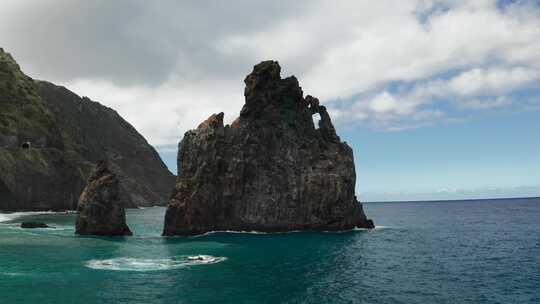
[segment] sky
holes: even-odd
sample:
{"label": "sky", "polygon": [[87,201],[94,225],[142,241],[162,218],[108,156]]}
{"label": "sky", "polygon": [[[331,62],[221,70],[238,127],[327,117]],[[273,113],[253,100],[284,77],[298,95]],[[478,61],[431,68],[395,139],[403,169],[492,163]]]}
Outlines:
{"label": "sky", "polygon": [[329,110],[339,134],[354,149],[357,174],[357,193],[362,201],[455,199],[540,195],[540,1],[453,0],[333,1],[310,0],[288,1],[163,1],[123,0],[116,1],[32,0],[3,0],[0,15],[0,46],[12,54],[29,76],[54,82],[115,109],[154,145],[172,172],[176,172],[177,145],[185,131],[194,128],[211,114],[224,111],[226,123],[236,118],[243,104],[243,79],[257,62],[271,59],[280,61],[283,76],[296,75],[305,94],[316,95]]}

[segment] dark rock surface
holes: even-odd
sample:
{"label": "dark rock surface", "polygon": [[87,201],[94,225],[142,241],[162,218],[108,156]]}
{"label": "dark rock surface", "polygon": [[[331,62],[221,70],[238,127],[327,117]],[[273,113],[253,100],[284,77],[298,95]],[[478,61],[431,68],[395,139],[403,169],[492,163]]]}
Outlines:
{"label": "dark rock surface", "polygon": [[47,224],[40,222],[22,222],[20,226],[22,228],[30,229],[41,228],[55,228],[47,225]]}
{"label": "dark rock surface", "polygon": [[[351,229],[357,227],[372,228],[374,223],[366,218],[362,206],[355,197],[355,170],[352,149],[338,137],[325,107],[320,105],[316,98],[310,96],[304,97],[296,77],[280,78],[280,65],[274,61],[265,61],[255,66],[253,71],[245,80],[245,104],[238,119],[230,125],[223,125],[223,113],[214,114],[194,130],[188,131],[179,145],[177,183],[170,200],[165,218],[164,235],[192,235],[221,230],[252,231],[269,231],[318,230],[333,231]],[[317,128],[314,124],[312,117],[315,113],[321,115]]]}
{"label": "dark rock surface", "polygon": [[136,130],[113,110],[85,98],[80,97],[66,89],[46,82],[36,81],[25,75],[12,57],[0,47],[0,210],[8,211],[49,210],[74,210],[77,206],[77,201],[94,166],[97,159],[108,159],[111,164],[111,169],[120,176],[124,187],[129,190],[133,206],[165,205],[174,184],[174,176],[169,172],[157,153]]}
{"label": "dark rock surface", "polygon": [[95,170],[88,180],[87,184],[79,199],[77,211],[76,226],[76,234],[83,235],[113,236],[132,235],[130,230],[126,223],[125,206],[130,205],[129,196],[122,187],[117,177],[109,168],[108,161],[98,161]]}

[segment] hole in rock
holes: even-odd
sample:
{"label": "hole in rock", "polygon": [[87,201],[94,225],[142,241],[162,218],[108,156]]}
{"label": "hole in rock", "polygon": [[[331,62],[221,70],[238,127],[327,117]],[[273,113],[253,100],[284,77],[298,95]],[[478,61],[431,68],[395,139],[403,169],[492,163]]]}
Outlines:
{"label": "hole in rock", "polygon": [[319,113],[314,113],[312,116],[313,122],[316,130],[317,129],[319,128],[319,123],[321,119],[321,117]]}

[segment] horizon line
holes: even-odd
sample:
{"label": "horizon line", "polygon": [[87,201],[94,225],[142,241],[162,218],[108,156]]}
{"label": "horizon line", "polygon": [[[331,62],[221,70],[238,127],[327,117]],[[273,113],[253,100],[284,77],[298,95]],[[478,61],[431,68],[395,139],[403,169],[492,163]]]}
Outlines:
{"label": "horizon line", "polygon": [[445,202],[452,201],[456,202],[463,201],[475,201],[498,200],[511,200],[534,199],[540,199],[540,196],[527,196],[525,197],[510,197],[488,198],[480,198],[476,199],[472,198],[468,199],[451,199],[445,200],[441,199],[433,200],[406,200],[400,201],[396,200],[388,201],[369,201],[361,202],[362,204],[385,203],[405,203],[418,202],[422,203],[437,202]]}

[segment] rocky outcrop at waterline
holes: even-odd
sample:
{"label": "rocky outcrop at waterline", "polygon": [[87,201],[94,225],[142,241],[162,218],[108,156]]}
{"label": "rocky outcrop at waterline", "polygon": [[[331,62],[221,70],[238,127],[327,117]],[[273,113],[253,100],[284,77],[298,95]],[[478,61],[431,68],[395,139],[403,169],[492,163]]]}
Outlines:
{"label": "rocky outcrop at waterline", "polygon": [[168,170],[153,147],[127,122],[115,111],[85,97],[81,98],[65,88],[47,82],[34,80],[23,73],[13,57],[0,48],[0,210],[7,211],[74,210],[77,206],[77,201],[97,160],[108,159],[114,172],[121,177],[121,182],[131,198],[132,205],[127,207],[159,205],[166,205],[175,178]]}
{"label": "rocky outcrop at waterline", "polygon": [[116,175],[110,171],[107,161],[98,161],[97,165],[95,170],[88,180],[87,184],[79,199],[77,211],[76,226],[76,234],[83,235],[113,236],[132,235],[130,230],[126,223],[125,206],[132,205],[129,201],[129,197],[125,189],[123,189]]}
{"label": "rocky outcrop at waterline", "polygon": [[50,226],[45,223],[39,222],[22,222],[20,225],[21,228],[28,229],[46,228],[55,228]]}
{"label": "rocky outcrop at waterline", "polygon": [[[195,129],[187,132],[179,145],[177,182],[167,208],[163,235],[193,235],[213,231],[225,230],[274,232],[300,230],[318,230],[333,231],[351,229],[357,227],[372,228],[374,223],[366,218],[362,206],[355,196],[355,169],[352,149],[338,137],[326,109],[316,98],[309,96],[304,98],[302,90],[295,76],[281,79],[279,63],[273,61],[265,61],[255,66],[253,72],[245,78],[245,103],[238,118],[230,125],[223,125],[223,113],[213,115]],[[319,113],[320,119],[316,128],[311,117]]]}

